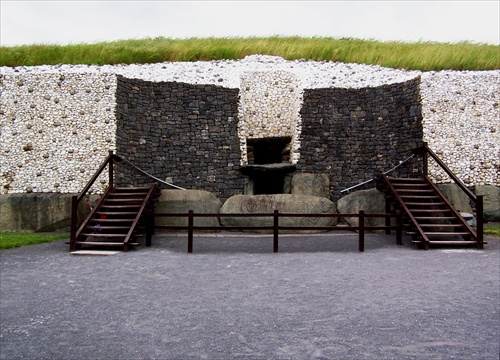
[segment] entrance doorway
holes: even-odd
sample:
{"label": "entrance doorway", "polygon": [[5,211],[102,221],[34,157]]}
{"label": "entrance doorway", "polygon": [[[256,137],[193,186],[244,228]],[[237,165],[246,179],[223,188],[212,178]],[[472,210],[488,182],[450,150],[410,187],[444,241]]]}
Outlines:
{"label": "entrance doorway", "polygon": [[285,193],[285,176],[289,173],[295,171],[295,165],[290,164],[290,151],[291,137],[272,137],[274,138],[251,139],[247,139],[247,149],[248,165],[241,168],[242,173],[250,177],[250,182],[245,191],[246,194],[258,195],[263,194],[280,194]]}

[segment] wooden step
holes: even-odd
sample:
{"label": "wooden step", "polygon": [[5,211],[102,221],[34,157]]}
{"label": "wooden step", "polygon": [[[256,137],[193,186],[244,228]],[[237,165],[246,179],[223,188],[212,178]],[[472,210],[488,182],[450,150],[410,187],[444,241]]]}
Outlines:
{"label": "wooden step", "polygon": [[[470,240],[443,240],[441,241],[437,240],[429,240],[429,244],[436,245],[476,245],[478,241]],[[412,243],[422,243],[425,241],[421,240],[413,240]]]}
{"label": "wooden step", "polygon": [[443,228],[462,228],[463,230],[464,226],[461,224],[449,224],[431,223],[433,224],[425,223],[419,223],[419,226],[422,228],[438,227]]}
{"label": "wooden step", "polygon": [[445,236],[452,235],[463,236],[461,235],[468,236],[472,235],[468,232],[426,232],[424,233],[428,236]]}
{"label": "wooden step", "polygon": [[426,181],[422,178],[409,178],[399,177],[401,178],[393,177],[388,177],[388,178],[391,182],[424,182]]}
{"label": "wooden step", "polygon": [[[132,218],[123,219],[115,218],[107,218],[103,219],[96,218],[92,219],[91,218],[90,222],[95,223],[118,223],[123,222],[127,223],[131,223],[135,220]],[[121,213],[119,214],[124,214],[122,213]],[[137,214],[135,213],[134,213],[132,214]]]}
{"label": "wooden step", "polygon": [[122,242],[97,242],[81,241],[77,241],[76,244],[78,245],[82,245],[101,246],[121,246],[128,245],[133,246],[137,246],[140,244],[135,242],[131,243],[130,242],[126,244]]}
{"label": "wooden step", "polygon": [[431,189],[419,189],[405,188],[403,189],[398,189],[398,193],[415,193],[419,194],[426,193],[430,193],[434,194],[434,191]]}
{"label": "wooden step", "polygon": [[110,238],[122,238],[126,237],[127,234],[121,233],[114,233],[106,234],[90,232],[84,232],[86,233],[81,233],[80,236],[83,236],[97,238],[105,238],[103,239]]}
{"label": "wooden step", "polygon": [[108,194],[108,197],[125,198],[135,196],[144,198],[147,194],[147,192],[113,192]]}
{"label": "wooden step", "polygon": [[[405,202],[405,204],[407,207],[414,206],[439,206],[446,205],[446,203],[442,202]],[[437,209],[435,210],[439,210],[441,209]]]}
{"label": "wooden step", "polygon": [[[129,230],[130,228],[130,226],[113,226],[101,225],[100,224],[99,229],[103,231],[108,230]],[[95,226],[88,226],[84,228],[87,229],[95,229]],[[102,233],[102,235],[105,235],[105,233]],[[101,234],[100,232],[99,234]]]}
{"label": "wooden step", "polygon": [[449,216],[415,216],[414,218],[417,220],[453,220],[457,218],[450,216]]}
{"label": "wooden step", "polygon": [[124,204],[127,203],[127,204],[131,202],[137,203],[137,202],[142,204],[143,201],[144,203],[144,198],[139,198],[136,197],[132,198],[108,198],[104,200],[104,204],[111,203],[111,204],[118,203]]}
{"label": "wooden step", "polygon": [[100,208],[113,209],[125,209],[136,208],[138,209],[142,206],[138,204],[122,205],[110,205],[104,204],[100,206]]}
{"label": "wooden step", "polygon": [[444,209],[420,209],[416,208],[411,211],[413,215],[413,213],[448,213],[452,212],[451,209],[446,208]]}
{"label": "wooden step", "polygon": [[432,199],[439,199],[439,196],[433,195],[400,195],[400,198],[403,199],[412,199],[416,200],[421,199],[425,200]]}
{"label": "wooden step", "polygon": [[150,188],[148,187],[118,187],[113,190],[113,193],[136,192],[148,192]]}
{"label": "wooden step", "polygon": [[137,212],[121,212],[103,211],[99,211],[95,213],[99,215],[112,216],[136,216],[137,214]]}
{"label": "wooden step", "polygon": [[401,189],[416,188],[425,188],[430,189],[429,185],[425,183],[401,183],[397,184],[392,184],[395,189],[397,190]]}

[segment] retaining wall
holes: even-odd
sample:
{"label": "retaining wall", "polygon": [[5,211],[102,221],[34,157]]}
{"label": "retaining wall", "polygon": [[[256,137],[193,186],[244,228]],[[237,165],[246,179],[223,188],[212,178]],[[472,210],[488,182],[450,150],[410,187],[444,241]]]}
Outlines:
{"label": "retaining wall", "polygon": [[[156,83],[135,79],[127,79],[120,76],[117,81],[116,104],[117,132],[117,152],[148,173],[168,182],[187,189],[200,189],[214,193],[219,198],[227,198],[242,191],[247,180],[239,173],[240,151],[240,143],[237,130],[238,124],[238,116],[239,90],[210,85],[199,85],[171,82]],[[124,166],[118,166],[116,173],[116,183],[136,186],[150,184],[152,180]]]}
{"label": "retaining wall", "polygon": [[[301,157],[298,163],[298,171],[310,173],[327,173],[330,178],[331,199],[336,200],[342,196],[341,190],[374,178],[377,174],[393,168],[406,158],[413,148],[417,147],[422,138],[422,120],[419,90],[420,78],[401,83],[388,85],[373,88],[351,89],[319,89],[305,90],[303,105],[301,111],[302,124],[301,143]],[[416,166],[415,171],[421,173],[421,169]]]}
{"label": "retaining wall", "polygon": [[[243,189],[246,180],[236,173],[237,164],[245,164],[245,142],[251,135],[239,128],[250,108],[241,95],[247,91],[253,99],[263,95],[257,91],[210,85],[164,85],[151,81],[142,83],[145,94],[117,91],[117,83],[128,81],[111,72],[71,71],[62,66],[41,71],[28,68],[0,70],[0,177],[1,193],[74,193],[80,191],[110,150],[118,150],[158,177],[179,180],[182,185],[214,192],[224,197]],[[350,186],[368,178],[376,171],[395,164],[402,159],[388,143],[380,143],[380,137],[371,131],[381,125],[379,133],[389,136],[399,114],[394,113],[388,123],[386,116],[381,123],[374,114],[382,113],[382,104],[387,101],[394,110],[397,104],[391,89],[404,85],[392,84],[380,87],[357,89],[330,88],[326,89],[304,89],[294,83],[293,73],[278,72],[266,75],[267,90],[276,80],[289,79],[291,85],[299,87],[287,95],[287,114],[276,112],[271,116],[274,127],[264,135],[273,137],[282,128],[294,137],[292,162],[296,161],[300,171],[328,173],[332,180],[332,194],[345,186]],[[500,112],[499,71],[482,72],[440,72],[422,73],[420,86],[423,138],[468,185],[500,185]],[[138,110],[119,107],[140,100],[153,107],[155,101],[162,102],[170,91],[189,91],[201,98],[212,91],[222,96],[230,109],[217,110],[215,104],[210,104],[213,117],[187,119],[180,113],[196,116],[189,103],[160,105],[173,112],[181,109],[174,121],[175,127],[167,130],[177,136],[188,141],[186,153],[176,153],[175,158],[160,154],[168,136],[166,128],[159,129],[163,117],[150,115],[137,131],[146,131],[148,125],[155,132],[147,136],[158,137],[156,159],[164,157],[161,163],[155,165],[147,162],[148,149],[139,137],[131,139],[133,120],[124,118],[125,111],[131,111],[131,116],[139,116]],[[397,128],[398,152],[412,147],[418,133],[405,133],[407,128]],[[108,185],[105,175],[91,191],[99,193]],[[255,84],[252,72],[242,72],[241,83],[248,79],[250,88]],[[375,154],[382,156],[369,164],[370,147],[384,150]],[[353,98],[352,103],[341,103],[352,96],[368,99],[367,106]],[[436,180],[445,183],[448,179],[430,166]],[[201,174],[199,179],[180,174],[189,170]],[[272,96],[283,97],[287,90],[284,85]],[[276,99],[260,107],[269,112]],[[130,133],[124,133],[119,126],[129,127]],[[221,147],[227,154],[213,152]],[[225,135],[216,135],[215,126]],[[135,155],[131,141],[137,142]],[[405,108],[402,112],[412,115],[411,111]],[[372,145],[372,137],[376,138],[377,145]],[[223,111],[223,118],[214,111]],[[307,129],[302,130],[303,122],[307,123]],[[301,112],[295,117],[297,105]],[[221,181],[223,171],[227,181]],[[313,99],[324,103],[315,105]],[[348,153],[353,159],[346,160]],[[151,123],[161,121],[158,126]],[[344,171],[349,175],[338,175]]]}

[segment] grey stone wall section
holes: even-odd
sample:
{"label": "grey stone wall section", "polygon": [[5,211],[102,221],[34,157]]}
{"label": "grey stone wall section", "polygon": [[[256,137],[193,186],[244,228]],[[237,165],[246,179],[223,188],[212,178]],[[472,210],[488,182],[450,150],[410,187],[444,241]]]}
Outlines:
{"label": "grey stone wall section", "polygon": [[[352,89],[330,88],[304,90],[302,113],[301,155],[297,167],[299,172],[318,173],[327,173],[330,178],[331,200],[336,201],[342,196],[341,190],[371,179],[380,172],[389,170],[411,155],[411,150],[421,143],[423,135],[420,95],[419,91],[420,77],[405,82],[371,88]],[[416,163],[409,162],[399,169],[407,171],[421,173]]]}
{"label": "grey stone wall section", "polygon": [[[183,188],[210,191],[221,199],[226,199],[233,195],[241,193],[247,180],[239,171],[240,157],[240,145],[237,131],[239,90],[210,85],[189,84],[174,82],[151,82],[118,76],[116,98],[117,136],[117,152],[146,172]],[[117,184],[140,186],[155,181],[120,165],[116,173]]]}

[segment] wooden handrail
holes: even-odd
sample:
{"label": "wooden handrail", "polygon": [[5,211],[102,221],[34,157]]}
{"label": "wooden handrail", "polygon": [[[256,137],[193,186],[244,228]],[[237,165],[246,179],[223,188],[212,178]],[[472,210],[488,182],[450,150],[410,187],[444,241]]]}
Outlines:
{"label": "wooden handrail", "polygon": [[448,167],[428,146],[427,142],[424,142],[422,147],[416,150],[422,152],[424,156],[424,175],[428,175],[427,172],[427,167],[425,159],[425,154],[430,155],[436,162],[447,174],[461,189],[462,191],[466,193],[468,197],[475,201],[476,201],[477,197],[470,189],[466,187],[466,186]]}
{"label": "wooden handrail", "polygon": [[416,229],[422,238],[425,244],[426,249],[427,248],[429,243],[429,239],[412,214],[405,203],[397,192],[392,184],[388,179],[386,175],[382,174],[382,177],[391,191],[393,193],[400,204],[409,218],[410,218]]}
{"label": "wooden handrail", "polygon": [[96,172],[83,189],[79,194],[77,199],[78,203],[83,198],[90,188],[101,174],[104,170],[107,165],[109,164],[109,172],[110,174],[109,179],[110,183],[109,186],[112,187],[113,185],[113,178],[112,180],[113,172],[113,159],[115,155],[114,155],[112,150],[110,150],[108,155],[104,161]]}
{"label": "wooden handrail", "polygon": [[147,205],[149,201],[157,186],[157,183],[154,183],[150,188],[142,203],[140,208],[128,232],[124,241],[125,246],[127,247],[130,239]]}
{"label": "wooden handrail", "polygon": [[[77,230],[78,225],[77,222],[77,212],[78,206],[80,202],[84,197],[108,164],[109,179],[108,190],[113,187],[113,179],[114,175],[113,168],[113,161],[116,156],[111,149],[108,154],[108,155],[104,161],[96,172],[88,182],[80,193],[72,198],[71,222],[70,239],[70,251],[74,251],[76,239],[79,233],[82,229],[81,227]],[[85,222],[81,225],[85,224]]]}
{"label": "wooden handrail", "polygon": [[476,235],[479,248],[482,248],[483,244],[483,224],[484,220],[483,205],[483,196],[479,196],[473,193],[447,166],[429,147],[427,142],[423,142],[421,147],[414,149],[414,153],[418,154],[419,152],[423,157],[423,171],[424,177],[428,178],[428,156],[430,155],[434,160],[446,173],[463,192],[475,203],[476,217]]}

